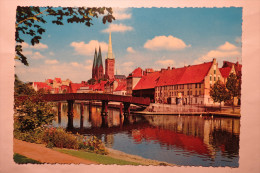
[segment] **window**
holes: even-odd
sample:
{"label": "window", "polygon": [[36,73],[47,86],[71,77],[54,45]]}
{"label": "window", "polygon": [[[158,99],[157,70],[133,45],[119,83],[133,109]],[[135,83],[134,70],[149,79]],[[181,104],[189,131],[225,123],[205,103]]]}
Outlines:
{"label": "window", "polygon": [[220,80],[220,76],[218,76],[218,80]]}
{"label": "window", "polygon": [[210,81],[212,81],[212,76],[210,74]]}
{"label": "window", "polygon": [[197,95],[197,89],[195,92],[195,95]]}
{"label": "window", "polygon": [[178,90],[178,85],[176,87]]}
{"label": "window", "polygon": [[201,91],[199,91],[199,95],[201,95]]}
{"label": "window", "polygon": [[214,70],[214,74],[216,74],[216,70]]}
{"label": "window", "polygon": [[197,88],[197,82],[195,85],[195,88]]}
{"label": "window", "polygon": [[216,77],[214,75],[214,81],[216,81]]}
{"label": "window", "polygon": [[189,95],[189,91],[187,91],[187,95]]}
{"label": "window", "polygon": [[201,88],[201,82],[199,85],[199,88]]}

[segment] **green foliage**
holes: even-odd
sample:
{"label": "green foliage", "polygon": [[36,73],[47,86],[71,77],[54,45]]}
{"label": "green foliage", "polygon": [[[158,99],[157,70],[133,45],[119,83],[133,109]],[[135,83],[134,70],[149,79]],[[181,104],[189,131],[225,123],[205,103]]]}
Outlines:
{"label": "green foliage", "polygon": [[220,107],[221,106],[221,102],[223,102],[224,100],[224,102],[230,99],[230,96],[225,85],[225,83],[224,85],[221,81],[217,81],[212,87],[211,85],[210,94],[210,95],[214,102],[216,102],[220,103]]}
{"label": "green foliage", "polygon": [[17,75],[15,75],[14,88],[14,94],[15,96],[28,95],[35,94],[35,90],[32,88],[27,84],[26,84],[21,81],[20,80]]}
{"label": "green foliage", "polygon": [[28,96],[23,99],[15,98],[15,114],[17,115],[16,120],[17,122],[16,127],[19,131],[24,132],[33,130],[44,125],[48,125],[49,124],[53,121],[54,117],[51,104],[48,103],[42,99],[42,94],[43,96],[44,92],[40,90],[34,94]]}
{"label": "green foliage", "polygon": [[61,148],[77,149],[79,148],[78,141],[76,136],[69,132],[66,132],[64,129],[60,128],[55,128],[51,127],[53,128],[46,128],[44,131],[42,141],[47,144],[47,146],[53,145],[51,146]]}
{"label": "green foliage", "polygon": [[13,158],[15,163],[22,164],[32,163],[33,164],[41,164],[41,162],[31,159],[19,154],[15,153],[14,152]]}
{"label": "green foliage", "polygon": [[[44,16],[52,16],[53,18],[51,22],[57,25],[62,25],[64,24],[63,20],[66,20],[67,23],[84,23],[89,28],[92,24],[92,18],[98,18],[99,14],[103,16],[102,21],[105,25],[106,22],[112,23],[111,22],[116,19],[112,16],[112,8],[104,8],[106,7],[98,8],[83,8],[85,7],[77,8],[64,8],[58,7],[60,8],[48,7],[24,7],[18,6],[16,12],[16,26],[15,39],[17,43],[24,43],[23,35],[31,39],[31,43],[34,47],[34,45],[40,43],[41,37],[46,30],[43,26],[47,22],[44,18]],[[15,59],[17,59],[27,66],[29,65],[27,58],[22,52],[22,45],[16,45],[15,49],[16,53]]]}
{"label": "green foliage", "polygon": [[96,83],[96,80],[92,78],[88,80],[87,83],[92,85]]}
{"label": "green foliage", "polygon": [[94,161],[100,164],[111,165],[111,164],[124,165],[142,165],[142,164],[135,162],[127,161],[114,158],[110,157],[111,156],[97,154],[88,152],[76,151],[76,150],[58,149],[57,148],[54,150],[67,154],[84,159],[85,159],[89,160]]}
{"label": "green foliage", "polygon": [[241,90],[241,80],[239,80],[235,74],[231,73],[227,79],[226,88],[227,88],[230,95],[231,101],[232,99],[232,103],[233,113],[234,111],[234,98],[236,97],[240,98]]}
{"label": "green foliage", "polygon": [[70,132],[66,132],[63,128],[56,128],[50,127],[52,128],[45,128],[42,137],[42,142],[46,144],[47,147],[51,148],[56,147],[60,148],[77,149],[92,152],[99,154],[108,154],[108,151],[106,150],[104,145],[101,140],[94,136],[92,136],[88,138],[78,134],[75,135]]}

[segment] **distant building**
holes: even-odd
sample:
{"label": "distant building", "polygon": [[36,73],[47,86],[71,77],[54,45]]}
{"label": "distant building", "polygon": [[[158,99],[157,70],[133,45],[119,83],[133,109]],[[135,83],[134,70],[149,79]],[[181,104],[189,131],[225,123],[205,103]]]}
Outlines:
{"label": "distant building", "polygon": [[143,74],[143,70],[139,67],[137,68],[131,73],[129,75],[126,80],[127,80],[127,87],[126,92],[127,90],[126,94],[128,95],[132,95],[132,91],[133,89],[140,80],[142,78]]}

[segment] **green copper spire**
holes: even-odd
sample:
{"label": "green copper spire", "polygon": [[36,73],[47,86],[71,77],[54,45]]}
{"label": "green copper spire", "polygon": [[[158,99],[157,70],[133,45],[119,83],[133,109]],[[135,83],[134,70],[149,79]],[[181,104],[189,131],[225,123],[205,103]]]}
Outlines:
{"label": "green copper spire", "polygon": [[100,65],[103,66],[102,59],[101,48],[99,45],[99,50],[97,60],[97,65],[99,68]]}
{"label": "green copper spire", "polygon": [[115,59],[112,49],[112,44],[111,35],[111,31],[109,34],[109,39],[108,52],[106,59]]}

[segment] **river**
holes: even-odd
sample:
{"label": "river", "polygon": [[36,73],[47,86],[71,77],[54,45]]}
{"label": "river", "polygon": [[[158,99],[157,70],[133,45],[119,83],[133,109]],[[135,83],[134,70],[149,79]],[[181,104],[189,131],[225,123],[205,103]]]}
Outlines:
{"label": "river", "polygon": [[[83,105],[83,113],[81,116],[81,108],[80,104],[74,104],[73,110],[74,116],[72,132],[77,132],[87,136],[94,135],[101,139],[107,147],[122,151],[129,154],[139,155],[145,158],[162,161],[178,165],[189,166],[212,166],[217,167],[222,166],[235,167],[239,167],[239,146],[240,124],[240,119],[234,118],[226,118],[202,116],[197,116],[149,115],[131,115],[127,117],[121,116],[118,109],[108,109],[108,116],[101,116],[101,108],[93,106],[90,114],[88,105]],[[68,121],[67,114],[68,108],[66,103],[62,103],[60,118],[58,115],[57,107],[55,108],[56,116],[52,126],[67,128]]]}

